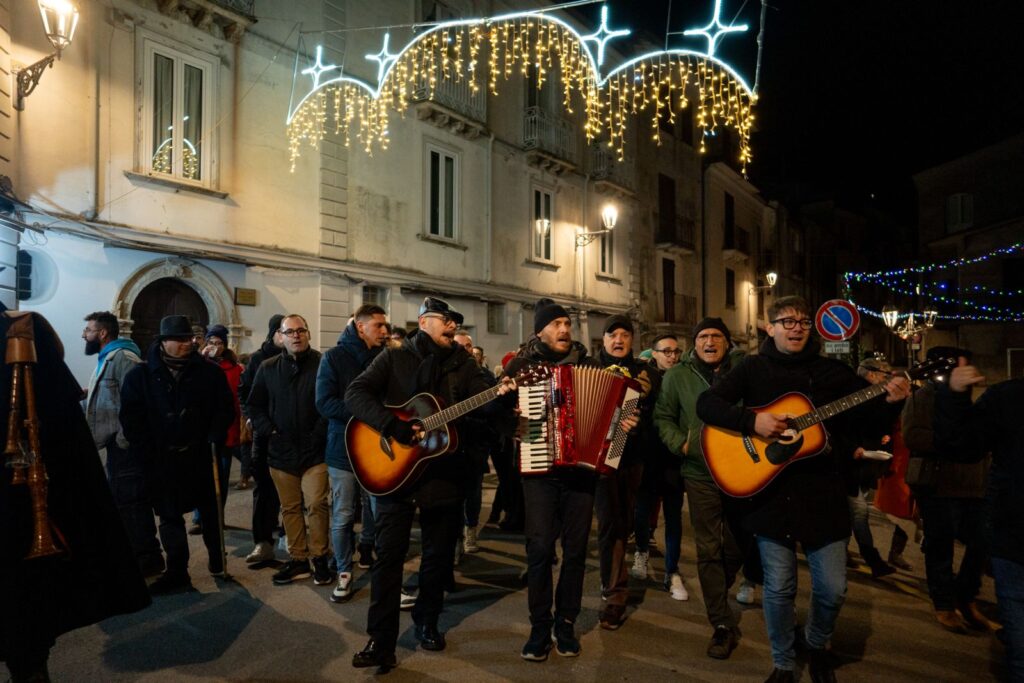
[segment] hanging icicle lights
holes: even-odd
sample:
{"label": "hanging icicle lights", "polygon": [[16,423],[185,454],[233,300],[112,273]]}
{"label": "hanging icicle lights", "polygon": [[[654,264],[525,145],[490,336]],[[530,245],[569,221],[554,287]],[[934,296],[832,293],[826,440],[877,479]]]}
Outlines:
{"label": "hanging icicle lights", "polygon": [[[934,263],[908,268],[870,273],[844,272],[844,288],[851,302],[854,287],[873,285],[894,293],[910,297],[921,297],[924,301],[962,309],[959,313],[940,314],[937,318],[949,320],[1003,322],[1024,322],[1024,290],[1001,290],[977,284],[961,285],[954,281],[942,279],[924,280],[929,274],[975,264],[1024,252],[1024,243],[1016,243],[976,257],[964,257],[940,263]],[[878,317],[882,314],[857,304],[858,309],[867,314]]]}
{"label": "hanging icicle lights", "polygon": [[632,115],[649,114],[653,139],[658,139],[658,120],[667,115],[674,122],[674,101],[684,108],[692,97],[696,124],[702,131],[700,150],[705,151],[704,139],[722,128],[735,129],[739,143],[739,161],[744,170],[752,158],[749,142],[756,96],[743,79],[727,64],[708,54],[682,49],[650,53],[623,63],[601,79],[598,63],[581,35],[564,21],[546,14],[529,12],[488,19],[464,20],[437,25],[417,36],[398,54],[386,51],[368,57],[380,61],[379,82],[376,88],[343,74],[339,66],[321,64],[319,52],[316,66],[302,72],[314,80],[314,87],[294,108],[286,121],[293,170],[303,142],[316,148],[331,125],[347,147],[353,138],[370,154],[376,146],[387,150],[389,115],[392,109],[403,115],[416,91],[425,88],[429,98],[442,79],[460,83],[465,80],[473,94],[484,88],[491,96],[499,96],[499,84],[517,75],[527,78],[532,67],[537,88],[558,87],[566,113],[573,114],[576,103],[582,103],[584,133],[588,141],[602,140],[623,159],[627,122]]}

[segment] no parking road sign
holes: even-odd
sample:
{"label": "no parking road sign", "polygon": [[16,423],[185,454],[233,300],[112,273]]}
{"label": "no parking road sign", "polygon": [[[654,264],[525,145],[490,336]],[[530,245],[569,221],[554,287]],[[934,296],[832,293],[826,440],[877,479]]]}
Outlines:
{"label": "no parking road sign", "polygon": [[817,312],[815,319],[815,325],[818,332],[825,341],[832,342],[839,342],[849,339],[857,332],[860,322],[859,312],[851,302],[845,300],[835,299],[824,302]]}

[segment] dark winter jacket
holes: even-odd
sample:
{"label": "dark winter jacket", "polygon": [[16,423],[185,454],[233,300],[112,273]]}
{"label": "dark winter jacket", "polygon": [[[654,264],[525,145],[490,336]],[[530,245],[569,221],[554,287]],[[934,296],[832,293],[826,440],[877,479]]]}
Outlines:
{"label": "dark winter jacket", "polygon": [[988,493],[991,502],[992,538],[991,555],[1024,565],[1024,516],[1021,509],[1021,500],[1024,495],[1024,422],[1021,418],[1021,408],[1024,404],[1024,379],[1015,379],[1000,383],[987,389],[980,399],[972,405],[969,392],[955,393],[943,385],[936,394],[934,423],[936,440],[948,446],[939,457],[948,460],[981,460],[991,451],[992,457]]}
{"label": "dark winter jacket", "polygon": [[[851,528],[846,492],[839,468],[838,458],[851,452],[859,434],[858,421],[869,421],[887,424],[894,420],[902,404],[889,405],[880,397],[826,421],[829,447],[819,455],[791,463],[760,493],[751,498],[743,522],[749,532],[782,541],[799,541],[811,549],[849,537]],[[749,408],[766,405],[788,392],[801,392],[818,407],[861,389],[864,383],[849,367],[838,361],[820,356],[818,342],[812,338],[801,353],[785,354],[778,350],[770,337],[761,347],[758,355],[748,357],[697,399],[697,416],[705,422],[749,435],[754,433],[755,413]]]}
{"label": "dark winter jacket", "polygon": [[125,378],[121,393],[120,421],[131,451],[146,463],[150,491],[160,509],[186,511],[195,507],[196,499],[212,490],[211,443],[223,444],[235,416],[234,400],[223,371],[196,353],[191,354],[176,378],[162,359],[160,342],[155,342],[148,351],[146,361],[132,369]]}
{"label": "dark winter jacket", "polygon": [[[675,366],[666,372],[662,380],[654,413],[654,421],[663,444],[681,465],[681,472],[684,479],[707,482],[713,481],[705,461],[700,437],[703,424],[696,412],[696,404],[699,396],[740,362],[746,354],[735,349],[728,352],[717,373],[700,360],[693,350]],[[687,443],[685,455],[682,449]]]}
{"label": "dark winter jacket", "polygon": [[[260,367],[267,360],[281,354],[284,350],[273,343],[273,334],[271,333],[258,350],[252,354],[241,377],[241,382],[238,390],[241,413],[245,419],[250,419],[247,402]],[[262,462],[267,455],[267,438],[254,433],[250,457],[253,462]]]}
{"label": "dark winter jacket", "polygon": [[[417,330],[410,334],[398,348],[388,348],[378,355],[366,370],[349,384],[344,399],[352,415],[382,433],[390,433],[390,428],[398,419],[385,406],[403,404],[418,393],[431,393],[449,407],[491,387],[478,364],[465,349],[456,345],[446,349],[440,347],[424,332]],[[461,444],[458,450],[430,461],[417,481],[393,496],[413,501],[426,508],[459,503],[473,479],[473,470]],[[479,410],[496,411],[496,401]],[[463,418],[450,425],[458,431]]]}
{"label": "dark winter jacket", "polygon": [[264,361],[257,374],[247,404],[254,434],[267,438],[267,463],[272,468],[299,475],[309,468],[324,462],[327,428],[327,422],[316,409],[316,380],[321,354],[311,347],[295,357],[286,352]]}
{"label": "dark winter jacket", "polygon": [[924,458],[930,461],[929,465],[935,469],[934,484],[930,486],[913,486],[917,495],[930,495],[940,498],[984,498],[989,472],[989,460],[986,456],[977,462],[964,462],[958,458],[948,455],[949,445],[944,439],[937,439],[934,426],[936,395],[940,385],[929,379],[907,399],[901,416],[902,434],[912,458]]}
{"label": "dark winter jacket", "polygon": [[320,414],[328,420],[328,429],[325,459],[328,466],[351,471],[351,464],[348,457],[345,439],[345,428],[352,415],[345,402],[344,396],[349,383],[365,370],[373,359],[382,351],[383,347],[369,349],[358,335],[355,322],[351,322],[340,335],[336,346],[325,352],[320,362],[316,380],[316,407]]}

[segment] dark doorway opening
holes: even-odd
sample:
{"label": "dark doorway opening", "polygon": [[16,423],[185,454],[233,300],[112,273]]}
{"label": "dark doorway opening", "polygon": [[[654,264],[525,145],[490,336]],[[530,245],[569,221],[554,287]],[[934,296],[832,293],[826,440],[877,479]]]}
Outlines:
{"label": "dark doorway opening", "polygon": [[169,315],[186,315],[194,326],[199,325],[205,329],[209,322],[209,313],[202,299],[196,291],[182,281],[172,278],[163,278],[150,283],[139,294],[132,306],[131,315],[133,323],[131,336],[144,354],[159,332],[160,319]]}

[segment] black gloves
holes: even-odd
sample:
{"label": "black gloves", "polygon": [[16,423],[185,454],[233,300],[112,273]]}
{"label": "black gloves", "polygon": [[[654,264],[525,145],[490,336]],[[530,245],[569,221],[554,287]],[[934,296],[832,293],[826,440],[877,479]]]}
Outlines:
{"label": "black gloves", "polygon": [[394,417],[386,427],[384,435],[389,438],[392,438],[402,444],[408,446],[414,445],[417,441],[413,427],[413,423]]}

